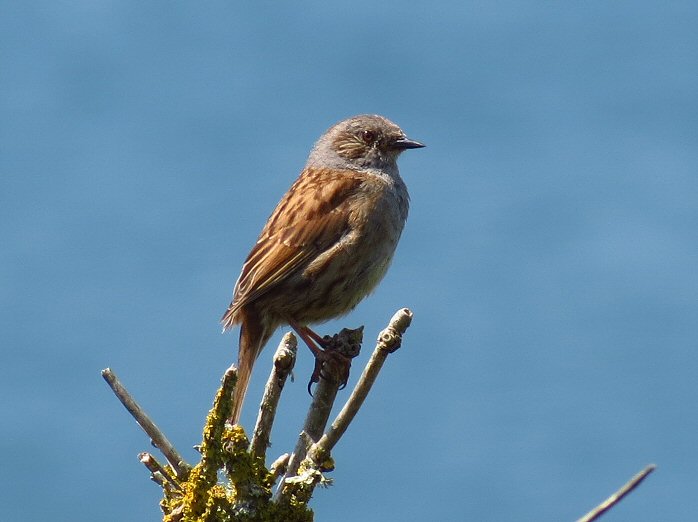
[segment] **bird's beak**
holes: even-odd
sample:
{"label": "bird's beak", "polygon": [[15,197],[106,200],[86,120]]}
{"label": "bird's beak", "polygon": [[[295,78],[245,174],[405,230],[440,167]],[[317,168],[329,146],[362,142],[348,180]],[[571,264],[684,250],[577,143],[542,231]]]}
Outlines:
{"label": "bird's beak", "polygon": [[426,147],[425,145],[419,142],[411,140],[406,137],[396,139],[393,143],[394,148],[401,150],[420,148]]}

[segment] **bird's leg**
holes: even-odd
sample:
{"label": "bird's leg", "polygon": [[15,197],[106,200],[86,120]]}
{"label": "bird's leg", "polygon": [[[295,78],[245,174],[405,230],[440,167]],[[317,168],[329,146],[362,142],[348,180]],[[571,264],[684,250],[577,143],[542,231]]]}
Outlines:
{"label": "bird's leg", "polygon": [[314,355],[318,358],[322,352],[323,354],[323,348],[327,348],[327,341],[321,337],[307,326],[302,326],[294,322],[289,322],[291,327],[301,338],[306,344]]}
{"label": "bird's leg", "polygon": [[332,338],[329,336],[321,336],[317,333],[307,326],[303,327],[309,337],[317,343],[323,350],[331,347],[332,343]]}
{"label": "bird's leg", "polygon": [[[348,341],[346,332],[357,332],[344,330],[339,335],[322,337],[307,326],[293,322],[289,322],[290,325],[307,345],[315,357],[315,366],[308,385],[308,390],[311,394],[311,387],[313,383],[319,382],[320,377],[326,379],[334,377],[339,384],[340,389],[346,387],[352,358],[358,354],[358,348],[355,352],[352,348],[347,349],[347,343],[360,346],[361,338],[355,340],[356,334]],[[362,328],[357,331],[362,338]]]}
{"label": "bird's leg", "polygon": [[[293,322],[289,322],[291,327],[302,339],[314,355],[315,361],[314,369],[308,384],[308,392],[312,395],[311,387],[313,383],[319,382],[320,377],[327,378],[322,370],[325,363],[330,357],[331,352],[326,351],[322,348],[327,348],[327,343],[322,337],[307,326],[303,326]],[[341,382],[341,386],[346,385],[346,378]],[[348,370],[347,377],[348,379]]]}

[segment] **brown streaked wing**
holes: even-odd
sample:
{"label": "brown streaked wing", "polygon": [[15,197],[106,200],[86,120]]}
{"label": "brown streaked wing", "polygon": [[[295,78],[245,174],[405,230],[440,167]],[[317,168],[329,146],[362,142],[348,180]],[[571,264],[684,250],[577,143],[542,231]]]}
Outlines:
{"label": "brown streaked wing", "polygon": [[236,285],[233,301],[226,316],[232,317],[239,308],[263,295],[320,253],[333,245],[348,231],[348,211],[344,208],[347,200],[364,181],[365,175],[352,171],[341,171],[326,169],[311,169],[303,172],[279,203],[267,222],[256,244],[248,256]]}

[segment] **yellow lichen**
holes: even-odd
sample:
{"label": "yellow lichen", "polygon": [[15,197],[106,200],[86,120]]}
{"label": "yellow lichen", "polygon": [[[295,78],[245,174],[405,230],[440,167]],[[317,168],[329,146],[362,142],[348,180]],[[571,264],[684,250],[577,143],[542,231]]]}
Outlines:
{"label": "yellow lichen", "polygon": [[[199,450],[202,456],[200,462],[192,468],[187,477],[177,480],[179,489],[167,484],[163,486],[164,496],[160,504],[164,514],[163,522],[313,522],[313,512],[307,505],[312,490],[301,495],[306,501],[293,500],[290,504],[281,505],[272,501],[272,491],[274,476],[265,466],[262,458],[252,455],[249,451],[249,442],[243,427],[226,425],[226,420],[230,413],[230,399],[236,376],[227,374],[216,396],[213,407],[207,417]],[[225,471],[225,480],[219,481],[219,471]]]}

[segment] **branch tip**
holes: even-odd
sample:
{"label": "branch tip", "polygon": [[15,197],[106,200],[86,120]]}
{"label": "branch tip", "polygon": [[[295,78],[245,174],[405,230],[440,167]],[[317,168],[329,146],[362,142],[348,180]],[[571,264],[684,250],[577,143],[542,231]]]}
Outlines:
{"label": "branch tip", "polygon": [[126,389],[115,374],[110,368],[103,369],[101,374],[116,396],[123,405],[150,438],[154,446],[159,449],[173,469],[178,478],[182,478],[186,476],[191,468],[184,460],[179,453],[165,435],[149,417]]}
{"label": "branch tip", "polygon": [[634,476],[618,490],[604,501],[581,518],[576,522],[592,522],[596,520],[618,503],[628,494],[638,487],[641,482],[651,473],[656,469],[656,464],[650,464]]}

